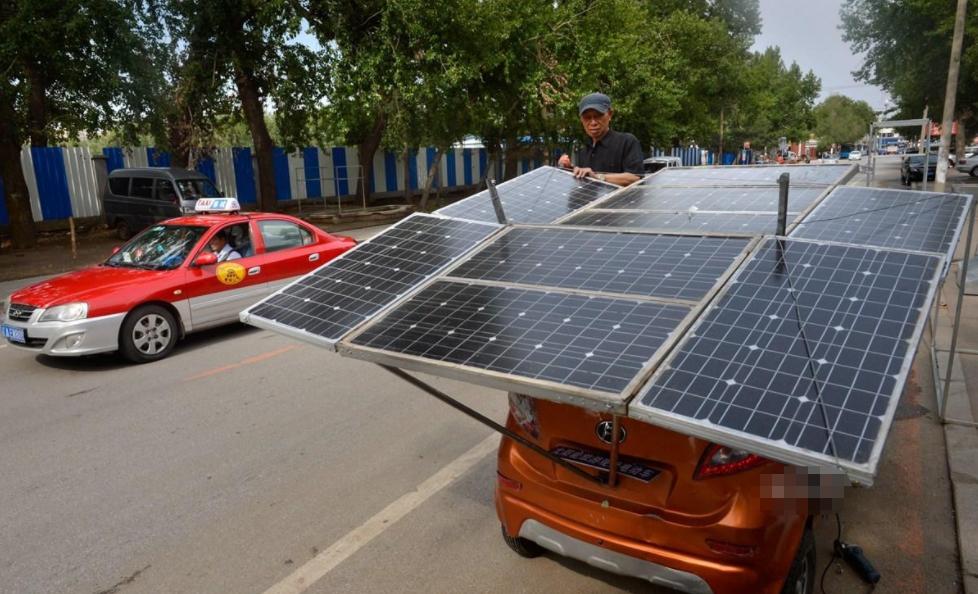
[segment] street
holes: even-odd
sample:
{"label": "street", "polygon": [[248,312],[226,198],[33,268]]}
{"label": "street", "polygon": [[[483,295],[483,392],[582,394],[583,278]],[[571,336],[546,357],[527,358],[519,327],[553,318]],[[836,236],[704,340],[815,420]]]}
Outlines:
{"label": "street", "polygon": [[[0,592],[60,594],[335,592],[367,593],[400,592],[669,592],[550,554],[531,561],[516,556],[502,542],[493,504],[495,435],[484,427],[372,365],[341,357],[273,333],[240,325],[190,335],[167,360],[140,366],[128,365],[117,354],[78,359],[43,358],[0,345],[0,453]],[[943,433],[934,415],[935,401],[929,358],[923,345],[884,455],[875,487],[848,491],[843,514],[843,540],[860,545],[883,576],[877,592],[954,594],[960,592],[956,540]],[[430,377],[434,386],[502,422],[507,401],[501,392]],[[846,567],[841,574],[831,569],[825,581],[826,593],[865,592],[869,589]],[[818,577],[830,558],[836,519],[827,516],[817,527]],[[899,188],[899,157],[879,158],[876,185]],[[0,284],[3,295],[32,279]],[[850,183],[865,184],[865,175]]]}

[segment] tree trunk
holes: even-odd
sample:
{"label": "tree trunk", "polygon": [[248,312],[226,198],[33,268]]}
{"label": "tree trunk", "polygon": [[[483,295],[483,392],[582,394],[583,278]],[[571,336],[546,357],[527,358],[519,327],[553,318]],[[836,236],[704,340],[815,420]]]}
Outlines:
{"label": "tree trunk", "polygon": [[46,87],[43,75],[34,65],[29,65],[25,68],[29,85],[28,105],[29,127],[29,138],[31,147],[48,147],[47,125],[48,121],[46,97]]}
{"label": "tree trunk", "polygon": [[518,175],[519,152],[517,146],[517,139],[515,135],[506,139],[505,148],[505,166],[503,174],[503,181],[512,179]]}
{"label": "tree trunk", "polygon": [[16,115],[13,107],[6,96],[0,93],[0,177],[3,183],[3,191],[5,204],[9,217],[13,249],[27,249],[36,245],[36,232],[31,209],[29,192],[20,162],[21,138],[16,128]]}
{"label": "tree trunk", "polygon": [[370,132],[357,143],[361,175],[357,185],[357,197],[364,196],[368,206],[373,204],[370,187],[370,181],[372,177],[373,163],[374,156],[380,145],[386,126],[386,117],[382,114],[377,114]]}
{"label": "tree trunk", "polygon": [[967,138],[966,134],[965,123],[966,116],[971,114],[963,113],[957,117],[957,131],[955,147],[955,151],[956,159],[965,159],[966,143]]}
{"label": "tree trunk", "polygon": [[255,82],[251,74],[239,65],[236,69],[235,82],[238,90],[239,96],[251,134],[258,165],[258,201],[259,210],[267,212],[277,212],[277,196],[275,191],[273,157],[273,144],[265,122],[262,102]]}
{"label": "tree trunk", "polygon": [[403,196],[406,204],[410,204],[412,201],[412,192],[410,180],[410,149],[407,143],[405,143],[402,154],[402,167],[404,182]]}
{"label": "tree trunk", "polygon": [[[182,105],[178,108],[178,113],[174,119],[168,122],[168,143],[170,148],[171,162],[171,166],[175,167],[188,168],[190,154],[191,134],[190,111],[186,106]],[[179,102],[183,98],[178,98]]]}
{"label": "tree trunk", "polygon": [[445,149],[439,147],[436,152],[436,158],[429,168],[418,211],[425,212],[430,193],[431,187],[437,173],[441,159],[445,152]]}

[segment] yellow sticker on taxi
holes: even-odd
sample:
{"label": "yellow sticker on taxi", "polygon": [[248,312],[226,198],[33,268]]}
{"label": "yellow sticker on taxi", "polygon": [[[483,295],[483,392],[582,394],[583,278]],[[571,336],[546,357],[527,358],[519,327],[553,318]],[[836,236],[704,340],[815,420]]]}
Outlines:
{"label": "yellow sticker on taxi", "polygon": [[233,285],[239,283],[244,280],[246,273],[245,268],[239,264],[232,262],[225,262],[218,265],[216,272],[217,279],[222,283],[228,285]]}

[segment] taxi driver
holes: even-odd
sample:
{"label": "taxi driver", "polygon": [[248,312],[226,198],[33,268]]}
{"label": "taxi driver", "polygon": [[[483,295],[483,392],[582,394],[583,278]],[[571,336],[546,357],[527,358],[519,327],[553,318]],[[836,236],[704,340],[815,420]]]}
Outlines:
{"label": "taxi driver", "polygon": [[242,258],[240,253],[234,250],[227,242],[227,233],[225,229],[221,229],[210,239],[209,244],[211,251],[217,255],[217,261],[220,262]]}

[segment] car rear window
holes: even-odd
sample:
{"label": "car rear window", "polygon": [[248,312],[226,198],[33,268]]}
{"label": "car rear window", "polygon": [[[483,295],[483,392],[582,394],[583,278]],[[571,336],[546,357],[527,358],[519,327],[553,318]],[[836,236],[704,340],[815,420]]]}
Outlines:
{"label": "car rear window", "polygon": [[269,220],[259,222],[259,226],[264,241],[266,252],[273,252],[309,244],[313,242],[312,234],[306,229],[296,224],[287,221]]}

